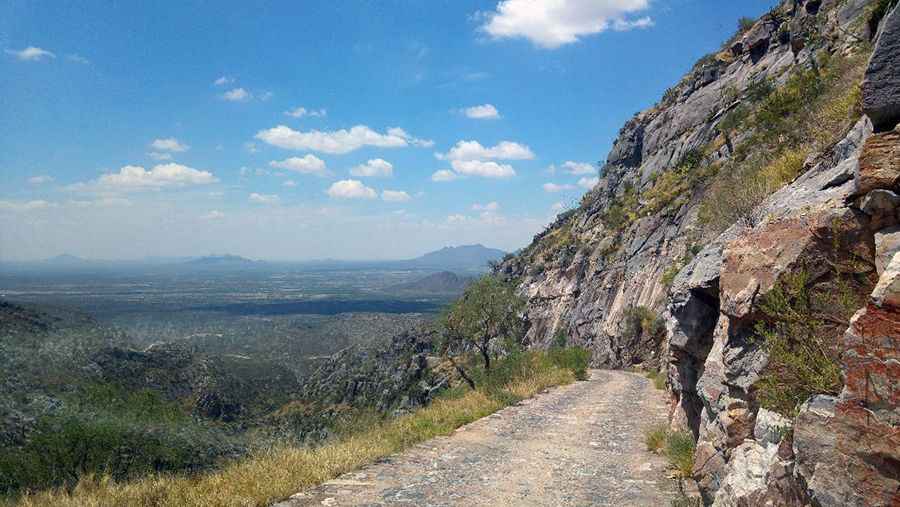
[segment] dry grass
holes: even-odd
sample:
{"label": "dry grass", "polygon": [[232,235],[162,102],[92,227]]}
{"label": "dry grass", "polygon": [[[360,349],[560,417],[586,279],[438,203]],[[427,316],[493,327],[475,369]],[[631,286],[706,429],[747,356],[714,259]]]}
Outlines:
{"label": "dry grass", "polygon": [[[264,506],[435,436],[449,434],[456,428],[495,412],[505,406],[504,402],[481,391],[469,391],[457,397],[439,399],[429,406],[409,415],[391,419],[360,432],[344,436],[315,448],[288,447],[276,448],[227,465],[218,471],[193,477],[157,475],[126,483],[116,483],[105,477],[91,476],[83,478],[72,491],[60,489],[25,496],[12,505],[32,507],[51,505],[63,507],[109,507],[126,505],[132,507],[185,506],[203,507],[222,506]],[[547,365],[547,361],[537,353],[531,353],[528,358],[535,365],[528,378],[513,379],[506,389],[517,398],[528,398],[549,387],[574,382],[572,370]]]}

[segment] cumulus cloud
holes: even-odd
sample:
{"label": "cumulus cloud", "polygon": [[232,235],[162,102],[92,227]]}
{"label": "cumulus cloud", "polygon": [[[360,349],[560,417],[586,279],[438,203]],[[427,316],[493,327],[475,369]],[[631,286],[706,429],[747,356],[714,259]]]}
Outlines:
{"label": "cumulus cloud", "polygon": [[365,164],[358,165],[350,170],[351,175],[359,177],[389,177],[393,175],[393,165],[381,158],[368,160]]}
{"label": "cumulus cloud", "polygon": [[511,160],[524,160],[536,158],[534,154],[529,147],[515,142],[503,141],[492,147],[488,148],[483,146],[477,141],[466,141],[464,140],[459,142],[445,154],[436,154],[438,159],[455,160],[481,160],[488,159]]}
{"label": "cumulus cloud", "polygon": [[53,182],[54,178],[48,175],[38,175],[29,178],[28,183],[32,185],[40,185]]}
{"label": "cumulus cloud", "polygon": [[493,161],[469,160],[455,160],[450,163],[454,170],[461,175],[476,176],[498,179],[508,178],[516,175],[515,171],[509,164],[499,164]]}
{"label": "cumulus cloud", "polygon": [[191,147],[174,138],[162,138],[160,139],[156,139],[149,145],[152,149],[158,152],[185,152]]}
{"label": "cumulus cloud", "polygon": [[584,177],[578,180],[578,185],[581,187],[588,190],[593,189],[599,182],[599,177]]}
{"label": "cumulus cloud", "polygon": [[588,163],[576,162],[571,161],[567,161],[562,164],[563,169],[570,174],[575,175],[595,174],[597,171],[592,164]]}
{"label": "cumulus cloud", "polygon": [[213,210],[201,216],[202,220],[212,221],[224,219],[225,215],[223,212],[217,210]]}
{"label": "cumulus cloud", "polygon": [[547,182],[542,187],[545,192],[552,193],[556,193],[569,190],[572,190],[576,188],[574,185],[568,184],[558,184],[551,182]]}
{"label": "cumulus cloud", "polygon": [[348,179],[334,182],[327,191],[328,195],[333,198],[348,199],[374,199],[377,195],[375,190],[366,186],[359,180]]}
{"label": "cumulus cloud", "polygon": [[211,173],[175,163],[155,165],[150,171],[140,166],[125,166],[115,173],[109,173],[102,175],[95,181],[87,184],[82,183],[73,185],[70,189],[79,190],[85,190],[97,187],[113,190],[132,190],[159,189],[165,187],[178,187],[216,183],[218,179]]}
{"label": "cumulus cloud", "polygon": [[465,116],[471,119],[499,119],[500,115],[497,109],[491,104],[483,104],[485,105],[480,105],[469,107],[463,110]]}
{"label": "cumulus cloud", "polygon": [[481,14],[485,21],[479,29],[494,39],[515,38],[526,38],[536,46],[546,49],[553,49],[576,42],[582,37],[601,33],[610,29],[621,31],[652,26],[652,20],[647,16],[633,21],[627,18],[649,8],[650,0],[505,0],[498,3],[495,11]]}
{"label": "cumulus cloud", "polygon": [[423,147],[433,146],[433,141],[415,138],[400,128],[389,128],[386,133],[379,133],[364,125],[358,125],[348,129],[342,129],[334,131],[325,131],[313,130],[305,132],[295,130],[283,125],[278,126],[258,132],[255,138],[277,147],[295,150],[310,150],[332,154],[344,154],[366,146],[385,148],[397,148],[411,145]]}
{"label": "cumulus cloud", "polygon": [[389,202],[405,202],[411,200],[411,196],[407,192],[403,191],[387,190],[382,191],[382,200]]}
{"label": "cumulus cloud", "polygon": [[30,46],[20,50],[5,49],[5,53],[13,56],[20,61],[40,61],[46,59],[51,59],[56,57],[55,54],[47,50],[38,47]]}
{"label": "cumulus cloud", "polygon": [[213,84],[216,86],[224,86],[230,84],[234,82],[234,78],[227,76],[224,75],[215,80]]}
{"label": "cumulus cloud", "polygon": [[432,181],[437,182],[447,182],[456,180],[459,176],[451,170],[443,169],[434,172],[431,177]]}
{"label": "cumulus cloud", "polygon": [[311,154],[308,154],[302,157],[291,157],[281,161],[272,161],[268,164],[274,168],[283,169],[303,174],[315,174],[321,176],[327,174],[326,164],[323,160]]}
{"label": "cumulus cloud", "polygon": [[227,101],[236,102],[244,102],[249,100],[252,98],[252,94],[243,88],[238,87],[227,91],[222,94],[221,98]]}
{"label": "cumulus cloud", "polygon": [[283,113],[286,115],[294,118],[311,117],[323,117],[327,116],[327,112],[324,108],[316,110],[313,109],[309,110],[303,107],[298,107]]}
{"label": "cumulus cloud", "polygon": [[495,211],[499,210],[500,206],[496,201],[494,201],[484,204],[476,203],[472,205],[472,210],[483,211]]}
{"label": "cumulus cloud", "polygon": [[249,196],[249,201],[253,203],[260,204],[265,204],[269,205],[278,204],[280,200],[279,196],[274,194],[262,194],[253,192]]}

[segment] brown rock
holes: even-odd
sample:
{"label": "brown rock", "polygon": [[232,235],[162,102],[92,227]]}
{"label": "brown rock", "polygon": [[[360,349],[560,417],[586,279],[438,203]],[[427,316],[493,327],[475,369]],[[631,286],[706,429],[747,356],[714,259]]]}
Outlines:
{"label": "brown rock", "polygon": [[897,192],[900,184],[900,132],[894,131],[871,135],[866,141],[863,147],[856,176],[856,195],[864,195],[875,189],[886,189]]}

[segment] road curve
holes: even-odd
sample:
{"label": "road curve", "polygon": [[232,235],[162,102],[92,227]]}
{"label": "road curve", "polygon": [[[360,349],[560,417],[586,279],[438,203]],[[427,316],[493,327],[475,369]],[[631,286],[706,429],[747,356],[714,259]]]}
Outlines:
{"label": "road curve", "polygon": [[447,437],[438,437],[294,496],[277,507],[406,505],[413,506],[598,506],[667,506],[675,496],[674,484],[666,477],[665,460],[646,451],[643,441],[644,428],[665,422],[666,406],[663,392],[655,389],[646,378],[629,372],[592,370],[589,380],[554,389],[465,426]]}

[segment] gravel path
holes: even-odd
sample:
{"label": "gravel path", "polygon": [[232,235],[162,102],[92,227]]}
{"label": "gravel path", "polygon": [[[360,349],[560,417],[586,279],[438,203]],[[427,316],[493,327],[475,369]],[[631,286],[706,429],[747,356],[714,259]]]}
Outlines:
{"label": "gravel path", "polygon": [[629,372],[592,370],[590,380],[560,387],[462,427],[449,437],[439,437],[294,496],[277,507],[406,505],[415,506],[493,506],[516,505],[586,506],[590,505],[667,507],[675,495],[674,483],[666,478],[665,460],[646,451],[643,441],[643,428],[665,422],[666,406],[663,392],[654,389],[647,379]]}

